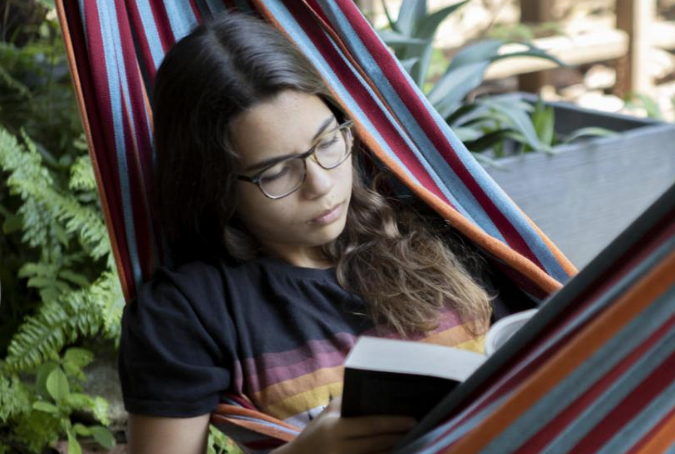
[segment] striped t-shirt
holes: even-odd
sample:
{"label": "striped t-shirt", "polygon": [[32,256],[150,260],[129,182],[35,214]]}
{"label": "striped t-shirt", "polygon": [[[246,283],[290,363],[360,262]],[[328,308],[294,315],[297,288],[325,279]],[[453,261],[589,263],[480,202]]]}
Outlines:
{"label": "striped t-shirt", "polygon": [[[338,285],[334,269],[314,269],[295,267],[275,258],[265,257],[238,265],[230,265],[223,262],[195,262],[173,270],[160,268],[151,281],[142,287],[137,298],[126,306],[122,322],[122,334],[119,352],[119,372],[126,411],[131,413],[175,417],[191,417],[211,412],[216,408],[225,389],[244,396],[260,411],[301,428],[322,411],[333,396],[342,395],[343,362],[360,334],[378,335],[368,317],[362,300]],[[475,339],[466,331],[453,311],[447,310],[437,330],[417,340],[481,351],[482,339]]]}

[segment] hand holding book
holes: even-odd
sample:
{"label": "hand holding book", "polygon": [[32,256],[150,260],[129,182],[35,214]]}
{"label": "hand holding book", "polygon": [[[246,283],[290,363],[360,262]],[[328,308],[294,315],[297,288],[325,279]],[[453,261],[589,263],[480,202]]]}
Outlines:
{"label": "hand holding book", "polygon": [[[485,360],[488,356],[461,349],[413,341],[387,339],[363,336],[356,343],[345,362],[345,368],[342,416],[347,417],[378,414],[403,415],[421,419],[460,383],[468,378]],[[491,354],[507,341],[537,310],[530,310],[505,317],[491,327],[486,337],[486,355]]]}

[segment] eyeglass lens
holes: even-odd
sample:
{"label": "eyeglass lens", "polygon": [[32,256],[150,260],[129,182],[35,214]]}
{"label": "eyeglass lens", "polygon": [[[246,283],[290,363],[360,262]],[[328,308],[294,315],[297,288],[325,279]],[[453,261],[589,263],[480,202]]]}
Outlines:
{"label": "eyeglass lens", "polygon": [[[303,182],[305,175],[305,166],[303,158],[294,158],[282,162],[268,169],[261,175],[259,184],[264,192],[272,197],[281,197],[297,189]],[[343,161],[348,152],[348,146],[345,129],[338,128],[324,136],[316,143],[314,155],[321,166],[327,169],[335,167]]]}

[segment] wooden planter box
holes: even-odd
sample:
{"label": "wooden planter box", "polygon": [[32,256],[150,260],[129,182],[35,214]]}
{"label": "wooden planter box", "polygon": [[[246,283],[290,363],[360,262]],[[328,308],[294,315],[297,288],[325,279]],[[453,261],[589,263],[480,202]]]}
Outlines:
{"label": "wooden planter box", "polygon": [[[585,109],[566,103],[548,103],[555,107],[556,131],[564,135],[583,127],[596,126],[622,133],[616,136],[582,139],[577,143],[559,146],[554,149],[557,154],[531,153],[499,159],[505,169],[485,168],[504,190],[558,246],[577,267],[582,268],[675,181],[675,125],[651,120]],[[522,100],[535,101],[537,97],[527,94],[517,94]]]}

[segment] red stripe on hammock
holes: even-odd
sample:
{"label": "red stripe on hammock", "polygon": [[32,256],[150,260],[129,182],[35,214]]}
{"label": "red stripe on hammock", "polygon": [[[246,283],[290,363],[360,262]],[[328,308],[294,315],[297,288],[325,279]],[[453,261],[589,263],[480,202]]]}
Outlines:
{"label": "red stripe on hammock", "polygon": [[148,0],[150,7],[153,19],[156,25],[161,45],[165,54],[168,50],[175,42],[175,37],[172,30],[171,25],[162,1]]}
{"label": "red stripe on hammock", "polygon": [[[116,239],[119,254],[124,268],[118,271],[124,273],[128,288],[128,296],[135,295],[135,285],[125,227],[121,196],[120,178],[115,147],[115,139],[109,91],[110,87],[105,58],[100,18],[95,3],[88,3],[84,6],[88,49],[87,59],[91,73],[91,79],[92,89],[85,91],[93,94],[93,98],[86,99],[87,109],[89,113],[95,112],[99,114],[96,123],[92,122],[92,135],[96,141],[95,149],[100,171],[106,186],[104,191],[110,208],[110,217],[112,224],[112,232]],[[85,52],[87,47],[82,45],[81,51]]]}
{"label": "red stripe on hammock", "polygon": [[569,407],[561,413],[538,433],[529,439],[526,445],[513,454],[530,454],[538,452],[542,449],[571,424],[612,385],[618,380],[624,376],[628,369],[641,359],[644,355],[667,335],[675,325],[675,317],[671,317],[655,332],[582,395],[571,403]]}
{"label": "red stripe on hammock", "polygon": [[126,79],[131,105],[127,104],[126,98],[120,94],[122,100],[126,157],[133,215],[133,219],[137,250],[139,258],[143,282],[149,279],[156,265],[154,256],[155,244],[154,238],[160,238],[159,222],[153,223],[156,231],[152,231],[152,217],[156,210],[153,201],[154,191],[152,177],[153,179],[152,147],[147,114],[144,102],[145,96],[143,82],[137,63],[137,58],[125,8],[122,2],[116,2],[116,5],[125,72],[120,76]]}
{"label": "red stripe on hammock", "polygon": [[137,6],[137,2],[129,2],[128,9],[132,27],[137,31],[136,35],[139,49],[140,47],[140,58],[143,64],[150,82],[153,83],[156,75],[157,67],[156,69],[149,42],[140,13]]}
{"label": "red stripe on hammock", "polygon": [[570,451],[576,454],[590,454],[595,452],[609,441],[613,435],[619,433],[632,418],[639,413],[665,390],[675,379],[675,353],[673,353],[614,410],[607,415],[597,426]]}

